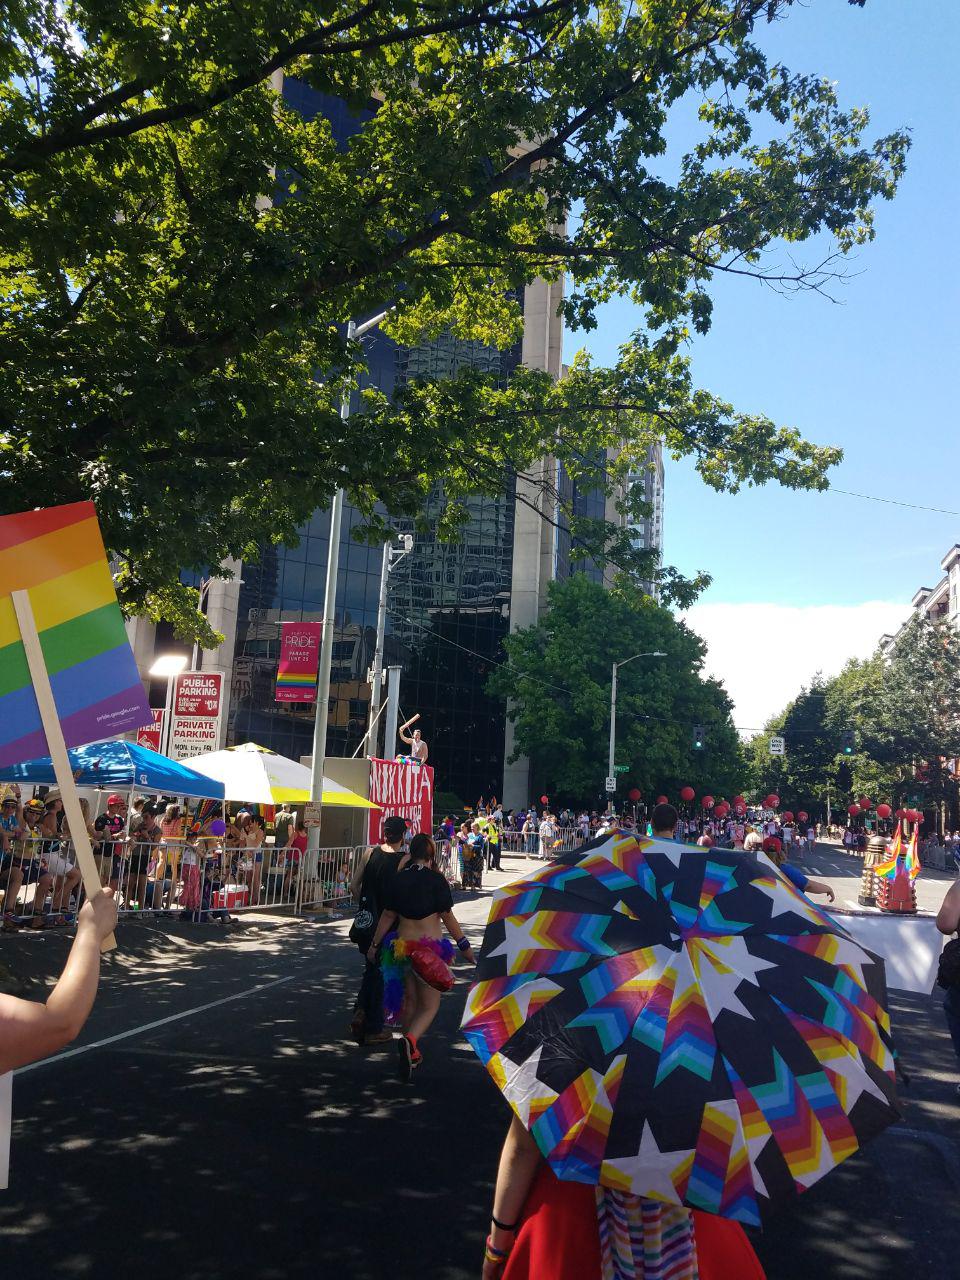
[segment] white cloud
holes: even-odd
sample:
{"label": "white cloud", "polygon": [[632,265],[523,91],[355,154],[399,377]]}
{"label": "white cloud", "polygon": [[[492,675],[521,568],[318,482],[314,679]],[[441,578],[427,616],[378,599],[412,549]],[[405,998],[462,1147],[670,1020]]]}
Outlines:
{"label": "white cloud", "polygon": [[770,603],[706,603],[693,606],[682,617],[707,642],[706,674],[721,679],[735,705],[734,721],[739,727],[758,729],[819,671],[828,677],[836,674],[848,659],[869,657],[883,633],[896,631],[910,613],[908,604],[877,601],[848,605],[789,606]]}

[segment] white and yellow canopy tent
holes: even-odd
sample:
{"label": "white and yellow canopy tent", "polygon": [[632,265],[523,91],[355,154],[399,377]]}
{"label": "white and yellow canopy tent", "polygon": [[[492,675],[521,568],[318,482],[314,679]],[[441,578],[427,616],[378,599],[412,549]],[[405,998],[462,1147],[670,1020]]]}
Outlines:
{"label": "white and yellow canopy tent", "polygon": [[[194,771],[223,783],[226,800],[271,805],[307,803],[311,801],[311,770],[298,762],[252,743],[244,743],[228,749],[192,757],[188,763]],[[322,806],[370,809],[379,808],[372,802],[329,778],[323,777]]]}

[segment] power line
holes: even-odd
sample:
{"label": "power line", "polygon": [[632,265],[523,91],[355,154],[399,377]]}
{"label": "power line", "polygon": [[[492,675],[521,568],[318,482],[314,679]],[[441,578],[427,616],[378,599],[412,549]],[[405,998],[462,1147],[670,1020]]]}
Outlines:
{"label": "power line", "polygon": [[930,506],[896,499],[841,489],[830,484],[828,491],[839,494],[865,500],[934,513],[960,517],[960,512],[934,506]]}

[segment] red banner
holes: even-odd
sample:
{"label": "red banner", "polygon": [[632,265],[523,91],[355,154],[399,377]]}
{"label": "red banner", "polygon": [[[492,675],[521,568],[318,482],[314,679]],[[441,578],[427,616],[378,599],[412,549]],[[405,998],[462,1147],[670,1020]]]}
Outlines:
{"label": "red banner", "polygon": [[395,815],[404,818],[410,826],[411,834],[432,833],[433,816],[434,771],[431,766],[421,766],[392,761],[373,759],[370,763],[370,801],[380,806],[379,810],[370,810],[368,838],[371,845],[379,842],[382,835],[382,822],[384,818]]}
{"label": "red banner", "polygon": [[162,708],[152,708],[153,723],[137,731],[135,740],[137,744],[159,753],[161,748],[164,713]]}
{"label": "red banner", "polygon": [[294,702],[303,703],[315,701],[322,623],[316,622],[281,622],[281,643],[275,697],[276,702]]}

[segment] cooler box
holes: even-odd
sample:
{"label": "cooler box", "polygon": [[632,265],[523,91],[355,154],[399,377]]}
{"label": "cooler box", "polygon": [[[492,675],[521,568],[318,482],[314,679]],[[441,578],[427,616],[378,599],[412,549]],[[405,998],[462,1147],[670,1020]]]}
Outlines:
{"label": "cooler box", "polygon": [[216,909],[234,909],[248,905],[250,894],[249,887],[245,885],[227,885],[220,890],[213,892],[211,896],[211,908]]}

